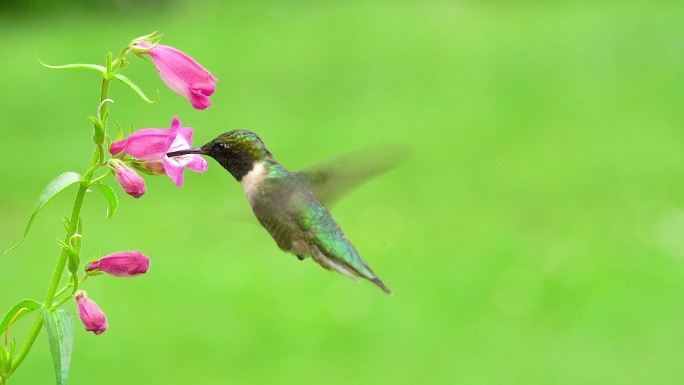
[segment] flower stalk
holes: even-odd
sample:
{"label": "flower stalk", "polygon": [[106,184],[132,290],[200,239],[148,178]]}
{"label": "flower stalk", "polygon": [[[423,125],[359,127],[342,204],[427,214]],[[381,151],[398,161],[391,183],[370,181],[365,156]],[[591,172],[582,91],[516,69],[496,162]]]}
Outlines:
{"label": "flower stalk", "polygon": [[[76,232],[77,226],[86,192],[92,182],[92,178],[93,174],[97,168],[101,157],[105,153],[101,149],[96,149],[84,174],[79,186],[73,205],[68,229],[64,239],[65,244],[69,242]],[[66,250],[62,249],[60,254],[47,291],[44,303],[47,308],[51,309],[55,307],[53,303],[57,290],[65,269],[68,257]],[[38,315],[21,348],[14,358],[12,366],[12,372],[16,371],[26,357],[42,328],[44,321],[42,316]],[[105,75],[102,82],[100,96],[101,109],[100,120],[101,125],[106,128],[107,118],[107,103],[102,103],[107,99],[110,81]],[[109,66],[111,65],[111,54],[107,54],[107,58]]]}
{"label": "flower stalk", "polygon": [[[156,45],[160,37],[155,33],[132,40],[116,57],[107,52],[104,66],[92,64],[41,65],[54,69],[82,69],[98,71],[102,76],[96,113],[88,118],[92,124],[94,149],[84,173],[65,172],[50,182],[41,195],[20,241],[11,250],[23,242],[39,210],[52,198],[74,184],[77,188],[69,217],[63,219],[65,231],[63,241],[57,241],[61,248],[42,303],[31,299],[21,300],[0,322],[0,334],[4,336],[4,344],[0,341],[0,384],[4,385],[9,377],[22,364],[44,326],[53,357],[58,385],[66,384],[73,341],[70,313],[60,307],[75,298],[80,320],[88,331],[101,335],[107,328],[106,317],[99,307],[79,289],[88,277],[104,273],[117,277],[133,277],[146,273],[149,268],[149,258],[138,250],[117,252],[89,262],[82,269],[81,247],[83,232],[81,214],[86,194],[90,189],[101,191],[108,203],[107,212],[110,218],[118,206],[117,193],[102,181],[113,175],[127,194],[137,198],[145,193],[145,181],[133,168],[151,175],[168,175],[179,188],[183,183],[183,168],[201,172],[207,169],[206,161],[199,156],[171,159],[166,157],[167,151],[190,148],[193,128],[183,126],[175,116],[170,129],[141,129],[122,140],[122,133],[113,141],[107,132],[110,99],[109,90],[112,79],[120,81],[148,103],[153,103],[136,84],[120,73],[129,63],[126,59],[126,54],[149,55],[155,60],[166,58],[173,60],[171,68],[158,69],[162,78],[172,90],[189,99],[194,107],[204,109],[210,105],[208,97],[214,93],[216,79],[189,56],[171,47]],[[33,310],[41,310],[18,350],[8,336],[11,324]],[[69,279],[60,289],[66,272]],[[95,173],[104,167],[103,172]]]}

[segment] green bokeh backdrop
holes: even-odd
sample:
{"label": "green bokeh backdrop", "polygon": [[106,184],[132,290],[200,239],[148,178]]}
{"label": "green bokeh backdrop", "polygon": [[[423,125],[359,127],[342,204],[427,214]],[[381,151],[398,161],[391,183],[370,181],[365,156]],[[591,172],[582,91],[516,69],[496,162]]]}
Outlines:
{"label": "green bokeh backdrop", "polygon": [[[127,127],[167,127],[174,115],[195,129],[195,142],[202,143],[231,128],[256,130],[283,165],[296,169],[343,152],[381,143],[404,143],[414,147],[411,161],[351,193],[332,212],[371,266],[396,293],[390,298],[368,283],[357,283],[281,252],[252,217],[239,185],[213,161],[206,174],[186,173],[186,185],[179,190],[165,177],[147,178],[148,194],[136,200],[122,194],[118,215],[107,221],[104,200],[95,194],[86,198],[84,255],[139,248],[153,259],[149,275],[130,280],[102,277],[88,281],[86,289],[108,315],[110,329],[100,337],[82,331],[78,319],[70,384],[675,384],[684,382],[684,185],[681,172],[684,159],[684,5],[680,2],[393,2],[236,2],[201,1],[125,10],[51,9],[1,10],[0,19],[0,106],[0,245],[4,249],[17,241],[40,191],[57,173],[83,170],[91,154],[88,116],[97,106],[99,81],[96,73],[45,70],[35,61],[102,63],[105,51],[119,51],[131,38],[157,30],[165,34],[163,42],[186,51],[220,78],[211,110],[195,112],[185,100],[167,90],[149,64],[135,58],[126,74],[151,93],[160,89],[160,103],[147,106],[119,84],[113,85],[111,119]],[[0,258],[0,313],[24,297],[42,299],[57,256],[62,217],[69,212],[74,190],[45,206],[25,244]],[[48,384],[54,382],[47,341],[43,335],[10,384]],[[32,321],[28,318],[13,327],[11,335],[20,343]]]}

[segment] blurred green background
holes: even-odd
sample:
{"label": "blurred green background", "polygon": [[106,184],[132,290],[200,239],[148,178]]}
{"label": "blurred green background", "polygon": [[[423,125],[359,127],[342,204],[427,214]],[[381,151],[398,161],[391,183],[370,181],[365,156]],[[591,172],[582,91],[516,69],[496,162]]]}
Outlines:
{"label": "blurred green background", "polygon": [[[167,127],[175,114],[194,131],[199,145],[230,129],[247,128],[259,133],[279,162],[294,170],[334,155],[380,143],[408,143],[415,149],[411,160],[349,195],[333,209],[334,216],[371,266],[396,293],[390,298],[367,282],[357,283],[281,252],[252,217],[239,185],[212,160],[207,174],[186,173],[186,185],[178,190],[167,177],[147,177],[148,194],[137,200],[122,194],[118,214],[107,221],[103,197],[89,195],[84,208],[84,256],[138,248],[153,259],[148,275],[130,280],[102,277],[87,282],[86,290],[108,315],[110,329],[100,337],[84,332],[77,320],[70,384],[675,384],[684,382],[684,184],[682,177],[684,134],[684,2],[509,2],[437,1],[153,2],[145,5],[126,1],[69,8],[48,2],[2,3],[0,19],[0,105],[0,246],[5,249],[18,240],[40,190],[62,171],[83,171],[91,154],[91,129],[86,117],[96,109],[100,82],[95,72],[45,70],[37,63],[103,62],[105,51],[117,52],[133,38],[157,30],[165,34],[163,41],[192,55],[220,79],[211,110],[195,112],[185,100],[168,90],[148,64],[134,57],[126,74],[151,94],[160,89],[160,103],[147,106],[118,83],[112,89],[111,121],[136,127]],[[44,208],[24,245],[0,258],[0,313],[24,297],[42,299],[59,250],[54,238],[64,235],[59,219],[69,212],[74,193],[71,189]],[[46,339],[42,335],[10,384],[50,384],[54,377]],[[20,343],[32,321],[26,317],[10,334]]]}

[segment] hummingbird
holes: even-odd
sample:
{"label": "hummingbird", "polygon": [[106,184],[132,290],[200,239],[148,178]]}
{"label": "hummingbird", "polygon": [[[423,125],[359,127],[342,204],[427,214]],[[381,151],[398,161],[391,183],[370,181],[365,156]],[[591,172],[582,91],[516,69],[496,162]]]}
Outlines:
{"label": "hummingbird", "polygon": [[241,185],[254,214],[259,222],[268,232],[281,250],[294,254],[301,260],[310,257],[325,269],[338,272],[353,279],[362,278],[369,280],[389,295],[393,293],[365,262],[327,209],[342,193],[351,189],[359,181],[388,170],[397,163],[389,156],[390,162],[366,162],[365,167],[346,167],[347,163],[359,161],[359,154],[352,154],[304,170],[292,172],[278,163],[260,138],[254,132],[247,130],[231,130],[200,147],[170,152],[166,155],[172,157],[193,154],[207,155],[215,160],[233,176]]}

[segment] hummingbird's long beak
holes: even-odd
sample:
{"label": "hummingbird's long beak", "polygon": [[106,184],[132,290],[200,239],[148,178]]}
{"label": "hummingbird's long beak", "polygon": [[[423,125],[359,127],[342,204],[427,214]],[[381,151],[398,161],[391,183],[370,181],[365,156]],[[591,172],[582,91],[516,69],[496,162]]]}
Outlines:
{"label": "hummingbird's long beak", "polygon": [[168,157],[172,157],[190,154],[207,154],[200,148],[189,148],[191,149],[186,149],[182,150],[169,152],[166,154]]}

